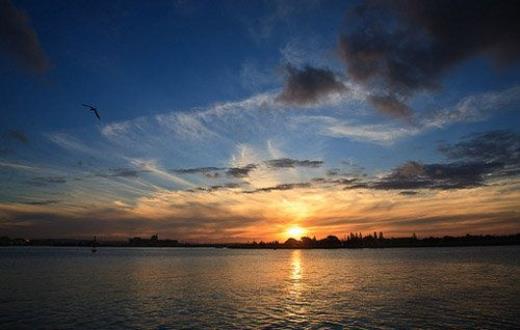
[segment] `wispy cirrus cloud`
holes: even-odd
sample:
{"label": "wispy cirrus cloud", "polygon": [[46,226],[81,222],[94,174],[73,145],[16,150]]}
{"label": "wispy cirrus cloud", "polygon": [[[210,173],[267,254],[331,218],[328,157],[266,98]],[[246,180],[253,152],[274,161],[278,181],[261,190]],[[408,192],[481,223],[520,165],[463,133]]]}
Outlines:
{"label": "wispy cirrus cloud", "polygon": [[291,118],[291,123],[295,129],[301,125],[322,135],[337,138],[349,138],[356,141],[383,144],[390,144],[400,139],[412,136],[420,133],[420,129],[410,126],[400,126],[394,123],[372,124],[363,124],[350,121],[344,120],[329,116],[314,116],[302,115]]}
{"label": "wispy cirrus cloud", "polygon": [[295,129],[302,125],[326,136],[353,139],[353,140],[383,144],[391,144],[401,139],[417,135],[435,129],[441,129],[457,123],[484,121],[495,113],[514,110],[520,102],[520,86],[515,86],[507,89],[482,93],[464,97],[454,105],[435,110],[427,111],[422,114],[415,115],[411,123],[387,122],[372,124],[361,123],[325,115],[316,116],[310,115],[294,115],[290,120]]}
{"label": "wispy cirrus cloud", "polygon": [[67,181],[66,177],[62,176],[49,176],[45,177],[34,177],[30,179],[27,183],[34,186],[46,186],[50,184],[63,184],[67,182]]}
{"label": "wispy cirrus cloud", "polygon": [[419,124],[426,128],[441,128],[459,122],[472,122],[485,120],[495,113],[514,110],[520,103],[520,86],[514,86],[506,89],[491,91],[467,96],[458,101],[455,105],[446,107],[441,109],[434,109],[422,116],[418,117]]}

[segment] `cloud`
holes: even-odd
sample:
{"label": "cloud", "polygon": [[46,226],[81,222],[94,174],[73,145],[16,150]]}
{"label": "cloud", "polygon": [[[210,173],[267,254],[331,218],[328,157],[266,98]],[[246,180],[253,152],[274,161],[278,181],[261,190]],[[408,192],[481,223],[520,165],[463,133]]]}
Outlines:
{"label": "cloud", "polygon": [[276,0],[274,1],[262,1],[258,3],[262,8],[261,12],[267,13],[259,16],[258,15],[258,11],[255,12],[255,18],[249,17],[242,17],[242,21],[246,24],[247,29],[251,37],[257,42],[262,42],[272,37],[274,31],[290,21],[291,17],[303,14],[315,8],[319,5],[319,0],[306,0],[292,1]]}
{"label": "cloud", "polygon": [[307,64],[316,67],[322,65],[330,56],[330,50],[326,47],[323,46],[326,41],[325,36],[312,33],[311,34],[307,34],[303,37],[295,37],[290,39],[284,46],[279,49],[282,63],[290,63],[295,66],[301,67]]}
{"label": "cloud", "polygon": [[189,189],[185,191],[192,192],[213,192],[225,189],[233,189],[240,188],[242,184],[238,183],[224,183],[226,184],[218,185],[214,185],[207,187],[198,187],[193,189]]}
{"label": "cloud", "polygon": [[480,121],[485,119],[492,113],[516,109],[520,101],[520,86],[515,86],[507,89],[486,92],[467,96],[458,101],[455,105],[437,110],[431,111],[422,116],[418,117],[418,121],[424,129],[431,128],[441,128],[457,122],[465,122]]}
{"label": "cloud", "polygon": [[318,103],[331,94],[340,94],[347,91],[347,87],[337,78],[333,72],[327,69],[316,68],[309,66],[305,66],[302,70],[288,64],[287,69],[287,78],[283,90],[275,99],[285,104],[294,105],[312,105]]}
{"label": "cloud", "polygon": [[311,187],[311,183],[305,182],[301,182],[303,183],[291,183],[281,184],[274,186],[270,187],[260,188],[254,190],[248,191],[243,191],[243,193],[249,194],[262,192],[281,191],[296,189],[303,188],[309,188]]}
{"label": "cloud", "polygon": [[27,165],[16,163],[1,161],[0,162],[0,167],[11,168],[11,169],[28,171],[37,172],[41,171],[41,169],[37,167]]}
{"label": "cloud", "polygon": [[416,191],[402,191],[398,194],[405,196],[414,196],[420,193]]}
{"label": "cloud", "polygon": [[173,172],[180,174],[205,174],[213,172],[218,171],[226,170],[228,168],[212,167],[201,167],[197,168],[193,168],[177,169],[170,170]]}
{"label": "cloud", "polygon": [[[517,210],[520,182],[512,173],[503,174],[504,169],[518,162],[518,134],[510,131],[493,131],[469,135],[456,143],[438,147],[447,158],[447,163],[433,163],[407,162],[383,175],[366,176],[362,173],[348,173],[344,170],[319,168],[323,177],[311,179],[305,172],[289,179],[285,174],[287,166],[318,166],[317,161],[279,158],[263,161],[259,155],[237,159],[232,168],[211,166],[162,171],[153,160],[130,159],[130,167],[112,168],[105,174],[131,178],[136,176],[140,170],[149,170],[152,174],[144,180],[113,180],[109,186],[102,185],[96,190],[81,186],[65,201],[22,198],[17,204],[0,202],[0,229],[8,235],[33,236],[61,236],[94,235],[98,233],[123,238],[160,232],[162,236],[181,239],[236,241],[258,239],[277,239],[294,220],[317,236],[356,230],[374,230],[406,234],[410,230],[436,231],[442,234],[453,232],[463,233],[469,228],[489,232],[506,232],[517,224]],[[205,186],[188,184],[178,187],[155,185],[156,177],[163,181],[174,173],[196,174],[216,170],[224,177],[234,168],[232,178],[249,178]],[[63,178],[42,176],[34,181],[46,184],[57,184],[67,180]],[[272,178],[278,168],[282,168],[283,176]],[[149,180],[150,185],[142,185],[138,182]]]}
{"label": "cloud", "polygon": [[319,168],[323,163],[323,161],[311,160],[299,160],[287,158],[281,158],[279,159],[267,160],[260,163],[261,164],[254,163],[250,163],[243,166],[221,167],[212,167],[214,166],[193,168],[177,169],[169,170],[172,172],[179,174],[200,174],[205,176],[208,178],[218,178],[222,173],[230,177],[239,178],[244,178],[249,176],[250,172],[258,168],[263,164],[269,168],[275,169],[301,167],[312,168]]}
{"label": "cloud", "polygon": [[405,127],[395,125],[395,123],[390,124],[386,123],[382,124],[360,124],[352,121],[344,120],[329,116],[317,116],[301,115],[290,118],[290,124],[296,129],[300,129],[302,124],[306,126],[305,130],[309,130],[325,136],[340,138],[349,138],[353,140],[364,142],[369,142],[386,145],[406,137],[413,136],[421,132],[421,128],[408,125]]}
{"label": "cloud", "polygon": [[513,164],[520,165],[520,134],[506,130],[497,130],[488,132],[472,134],[464,137],[462,141],[455,144],[443,144],[439,146],[439,151],[451,159],[459,159],[475,161],[490,162],[496,162],[506,164]]}
{"label": "cloud", "polygon": [[218,134],[209,129],[201,118],[188,112],[180,112],[176,113],[157,115],[155,118],[159,126],[163,127],[171,131],[178,137],[185,140],[200,141],[206,140],[214,138],[219,138]]}
{"label": "cloud", "polygon": [[29,140],[25,133],[23,131],[15,129],[6,130],[1,136],[0,134],[0,156],[10,155],[15,154],[15,143],[28,144]]}
{"label": "cloud", "polygon": [[41,46],[36,33],[29,24],[29,19],[25,13],[15,7],[10,0],[0,0],[0,48],[10,55],[18,62],[29,70],[38,73],[43,73],[49,69],[50,64],[44,51]]}
{"label": "cloud", "polygon": [[405,104],[397,99],[395,96],[391,96],[387,95],[383,96],[372,95],[368,97],[368,101],[379,111],[395,117],[408,117],[411,115],[411,111],[409,107]]}
{"label": "cloud", "polygon": [[396,168],[388,175],[375,182],[368,185],[368,187],[378,189],[445,189],[460,189],[480,186],[484,184],[486,175],[492,173],[501,167],[501,164],[476,162],[472,163],[425,164],[413,161],[410,161]]}
{"label": "cloud", "polygon": [[32,201],[23,203],[23,204],[30,205],[48,205],[57,204],[61,202],[60,200],[42,200],[40,201]]}
{"label": "cloud", "polygon": [[122,168],[112,168],[114,169],[109,169],[108,173],[97,173],[96,176],[106,178],[122,177],[123,178],[135,178],[139,177],[141,173],[151,172],[148,170],[144,169]]}
{"label": "cloud", "polygon": [[[401,195],[411,195],[417,193],[409,191],[421,189],[448,190],[465,189],[484,186],[493,178],[512,178],[520,173],[520,135],[510,131],[492,131],[468,136],[458,143],[451,145],[442,145],[438,148],[452,162],[426,164],[415,161],[409,161],[395,168],[385,175],[377,177],[368,177],[362,174],[353,176],[345,173],[341,173],[336,169],[327,170],[326,174],[333,178],[314,178],[307,182],[295,184],[282,184],[242,192],[247,193],[266,192],[291,189],[316,187],[326,185],[342,186],[347,190],[360,189],[383,190],[407,190]],[[300,166],[313,168],[321,166],[322,161],[302,161],[286,158],[264,161],[268,168],[290,168]]]}
{"label": "cloud", "polygon": [[460,142],[453,144],[441,144],[438,149],[444,155],[453,162],[444,163],[424,164],[414,161],[410,161],[396,168],[389,174],[375,181],[368,183],[367,187],[378,189],[458,189],[475,187],[485,185],[487,181],[493,178],[512,178],[520,173],[520,134],[506,130],[498,130],[474,134],[464,137]]}
{"label": "cloud", "polygon": [[515,86],[510,88],[471,95],[462,98],[454,104],[437,110],[430,110],[413,116],[410,122],[405,123],[389,122],[369,124],[365,124],[330,116],[302,115],[293,116],[289,118],[289,128],[299,131],[303,130],[310,131],[326,136],[340,138],[349,138],[353,140],[388,145],[405,138],[418,135],[430,130],[443,128],[461,122],[475,122],[485,120],[490,114],[500,111],[515,111],[520,101],[520,86]]}
{"label": "cloud", "polygon": [[67,150],[71,152],[83,153],[90,156],[100,158],[106,158],[106,153],[101,150],[89,146],[70,134],[58,132],[59,133],[54,133],[46,134],[47,138],[52,142],[56,144],[62,148]]}
{"label": "cloud", "polygon": [[249,164],[244,166],[238,167],[232,167],[228,169],[227,169],[226,173],[227,175],[232,177],[239,178],[247,177],[251,171],[255,170],[258,166],[257,164]]}
{"label": "cloud", "polygon": [[247,60],[242,63],[240,70],[239,77],[241,85],[248,90],[253,91],[263,87],[269,86],[273,82],[274,78],[274,70],[267,70],[260,66],[255,62],[251,60]]}
{"label": "cloud", "polygon": [[[210,241],[241,241],[282,239],[288,225],[297,221],[300,225],[319,237],[351,231],[383,231],[389,235],[409,236],[412,231],[422,235],[427,232],[443,235],[451,233],[463,234],[467,232],[506,233],[517,229],[519,217],[517,210],[520,190],[510,189],[503,191],[505,187],[492,185],[469,189],[452,189],[432,194],[418,194],[410,204],[410,196],[399,194],[400,191],[375,189],[371,191],[334,189],[319,186],[295,188],[298,183],[288,184],[274,187],[270,192],[250,194],[239,193],[233,189],[219,189],[211,192],[201,191],[197,192],[156,190],[121,207],[114,203],[118,199],[112,199],[104,206],[81,202],[75,206],[72,200],[62,204],[36,205],[17,203],[0,203],[0,229],[5,235],[21,237],[90,237],[94,235],[124,239],[134,236],[146,236],[159,232],[161,237],[185,240]],[[514,188],[516,183],[508,182],[506,188]]]}
{"label": "cloud", "polygon": [[339,178],[333,179],[327,178],[323,178],[319,177],[321,178],[314,178],[310,181],[313,183],[320,184],[324,184],[345,185],[351,185],[359,180],[360,179],[355,177],[343,178]]}
{"label": "cloud", "polygon": [[12,130],[8,130],[4,135],[6,139],[9,139],[20,143],[27,144],[29,143],[29,140],[27,136],[23,131],[15,129],[10,129]]}
{"label": "cloud", "polygon": [[341,39],[339,47],[342,58],[346,64],[349,77],[355,81],[369,87],[386,91],[386,95],[395,98],[406,98],[421,90],[439,89],[441,77],[460,62],[476,56],[485,55],[499,65],[506,65],[518,60],[520,53],[520,24],[518,20],[519,6],[515,1],[474,1],[452,0],[428,1],[398,0],[400,1],[366,1],[352,8],[347,15],[347,28]]}
{"label": "cloud", "polygon": [[62,176],[48,176],[46,177],[34,177],[30,179],[27,183],[34,186],[46,186],[50,184],[63,184],[67,182],[66,178]]}
{"label": "cloud", "polygon": [[520,134],[511,131],[503,130],[497,130],[488,132],[473,134],[465,137],[462,141],[455,144],[443,144],[439,146],[439,151],[450,159],[500,165],[500,171],[496,171],[493,175],[500,176],[510,176],[520,174]]}
{"label": "cloud", "polygon": [[278,159],[268,160],[264,162],[268,167],[273,168],[291,168],[298,167],[317,168],[321,166],[324,162],[320,160],[299,160],[287,158],[282,158]]}

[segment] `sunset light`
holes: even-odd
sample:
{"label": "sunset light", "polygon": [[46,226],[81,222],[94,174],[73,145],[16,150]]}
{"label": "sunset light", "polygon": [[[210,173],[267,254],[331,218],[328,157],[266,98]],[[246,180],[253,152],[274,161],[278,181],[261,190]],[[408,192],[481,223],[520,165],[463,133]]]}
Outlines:
{"label": "sunset light", "polygon": [[287,231],[288,238],[296,238],[298,239],[302,237],[306,232],[306,230],[302,229],[303,228],[296,226],[292,226],[294,227],[290,227]]}
{"label": "sunset light", "polygon": [[228,329],[365,329],[478,328],[520,329],[520,267],[520,0],[248,0],[178,0],[132,1],[0,0],[0,294],[1,300],[0,329]]}

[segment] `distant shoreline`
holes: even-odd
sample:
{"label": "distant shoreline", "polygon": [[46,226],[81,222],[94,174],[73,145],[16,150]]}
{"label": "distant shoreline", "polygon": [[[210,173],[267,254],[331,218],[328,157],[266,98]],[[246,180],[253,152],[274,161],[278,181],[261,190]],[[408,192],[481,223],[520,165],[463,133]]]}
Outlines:
{"label": "distant shoreline", "polygon": [[332,235],[320,240],[313,238],[304,237],[300,240],[291,238],[282,243],[278,242],[224,243],[188,243],[175,240],[160,240],[156,234],[149,239],[132,238],[127,241],[106,241],[71,239],[28,239],[0,237],[0,247],[18,246],[67,247],[95,247],[100,248],[105,247],[126,248],[130,247],[151,248],[175,247],[180,248],[218,248],[241,249],[268,249],[272,250],[281,249],[362,249],[366,248],[373,249],[400,248],[445,247],[454,247],[503,246],[520,245],[520,234],[498,236],[490,235],[468,235],[455,237],[451,236],[419,238],[415,236],[402,238],[384,238],[381,232],[378,236],[375,232],[373,235],[352,234],[342,240]]}

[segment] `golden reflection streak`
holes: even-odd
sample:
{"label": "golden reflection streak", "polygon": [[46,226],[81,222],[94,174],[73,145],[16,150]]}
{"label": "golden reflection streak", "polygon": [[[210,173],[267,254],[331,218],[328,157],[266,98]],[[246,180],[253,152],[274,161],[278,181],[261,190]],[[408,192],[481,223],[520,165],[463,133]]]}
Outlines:
{"label": "golden reflection streak", "polygon": [[291,286],[289,291],[291,296],[296,299],[301,295],[302,291],[302,275],[303,270],[301,260],[301,250],[293,250],[291,253],[291,271],[289,279],[290,279]]}
{"label": "golden reflection streak", "polygon": [[307,309],[304,303],[303,291],[304,291],[302,258],[301,255],[301,250],[292,250],[290,260],[291,264],[290,267],[289,280],[287,314],[288,320],[301,321],[306,318]]}

